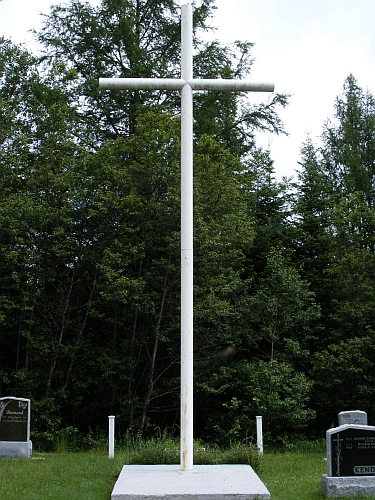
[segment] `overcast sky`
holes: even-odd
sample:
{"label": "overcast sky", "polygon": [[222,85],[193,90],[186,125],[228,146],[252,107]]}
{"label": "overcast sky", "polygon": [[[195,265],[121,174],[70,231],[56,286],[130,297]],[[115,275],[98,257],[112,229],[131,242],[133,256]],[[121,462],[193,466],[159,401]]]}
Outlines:
{"label": "overcast sky", "polygon": [[[212,37],[225,44],[238,39],[256,43],[253,52],[255,59],[251,80],[275,81],[275,91],[293,94],[288,109],[280,114],[290,135],[286,137],[262,136],[261,145],[270,148],[278,177],[293,175],[298,167],[299,150],[308,133],[314,140],[319,137],[324,121],[333,115],[335,97],[342,92],[343,80],[352,72],[362,87],[375,93],[375,0],[306,0],[216,0],[217,12],[212,24],[220,29]],[[0,33],[16,43],[24,42],[30,44],[31,36],[26,32],[31,28],[38,28],[41,17],[39,13],[48,13],[50,5],[60,1],[42,0],[0,0]],[[258,101],[260,95],[249,97]],[[100,0],[90,0],[95,5]],[[186,1],[180,0],[180,5]]]}

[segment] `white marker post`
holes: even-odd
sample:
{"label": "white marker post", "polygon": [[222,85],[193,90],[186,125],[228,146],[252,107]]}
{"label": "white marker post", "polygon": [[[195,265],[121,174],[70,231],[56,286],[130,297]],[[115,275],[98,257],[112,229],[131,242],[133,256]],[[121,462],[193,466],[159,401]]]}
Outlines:
{"label": "white marker post", "polygon": [[256,416],[257,439],[257,447],[260,455],[263,456],[263,440],[262,421],[262,416]]}
{"label": "white marker post", "polygon": [[109,422],[109,457],[110,459],[114,458],[114,436],[115,420],[115,416],[108,416]]}
{"label": "white marker post", "polygon": [[202,91],[241,91],[274,92],[274,83],[256,83],[247,81],[216,79],[193,79],[193,34],[192,7],[191,2],[181,6],[181,79],[121,78],[99,78],[99,89],[116,90],[179,90],[181,94],[181,391],[180,466],[183,471],[193,469],[193,298],[193,90]]}

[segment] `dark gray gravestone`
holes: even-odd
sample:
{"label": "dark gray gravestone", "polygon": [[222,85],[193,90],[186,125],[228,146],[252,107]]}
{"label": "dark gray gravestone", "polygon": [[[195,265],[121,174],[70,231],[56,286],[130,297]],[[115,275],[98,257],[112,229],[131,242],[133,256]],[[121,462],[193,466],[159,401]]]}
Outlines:
{"label": "dark gray gravestone", "polygon": [[30,439],[30,399],[10,397],[0,398],[0,455],[5,456],[25,456],[30,457],[32,446]]}
{"label": "dark gray gravestone", "polygon": [[345,425],[327,431],[327,449],[328,475],[332,477],[346,476],[375,475],[375,427],[369,426]]}
{"label": "dark gray gravestone", "polygon": [[362,496],[375,495],[375,427],[364,425],[348,425],[340,426],[327,431],[327,474],[323,476],[323,495],[335,498],[344,497],[348,498]]}

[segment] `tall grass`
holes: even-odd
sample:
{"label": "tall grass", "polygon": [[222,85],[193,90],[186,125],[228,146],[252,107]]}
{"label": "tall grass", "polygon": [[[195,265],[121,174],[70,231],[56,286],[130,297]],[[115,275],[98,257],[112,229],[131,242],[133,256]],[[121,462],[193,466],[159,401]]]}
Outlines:
{"label": "tall grass", "polygon": [[[123,451],[128,454],[128,459],[127,463],[132,464],[179,464],[180,460],[179,447],[179,441],[166,437],[138,442],[131,441],[126,442],[122,447]],[[197,465],[234,464],[249,464],[257,473],[260,469],[261,463],[261,459],[255,447],[251,445],[240,443],[235,443],[225,449],[214,446],[206,446],[196,441],[194,448],[194,463]]]}

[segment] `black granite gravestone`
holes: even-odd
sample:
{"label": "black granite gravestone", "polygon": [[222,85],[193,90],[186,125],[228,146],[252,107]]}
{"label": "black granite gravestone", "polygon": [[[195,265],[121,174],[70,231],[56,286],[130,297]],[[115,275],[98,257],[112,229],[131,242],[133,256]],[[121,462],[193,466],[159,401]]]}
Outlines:
{"label": "black granite gravestone", "polygon": [[9,397],[9,398],[0,398],[0,441],[25,442],[29,441],[30,415],[30,404],[29,400],[25,399]]}
{"label": "black granite gravestone", "polygon": [[375,427],[365,426],[344,425],[330,430],[327,434],[328,440],[329,438],[327,459],[329,460],[328,467],[328,476],[334,477],[351,476],[357,477],[362,476],[375,476]]}

